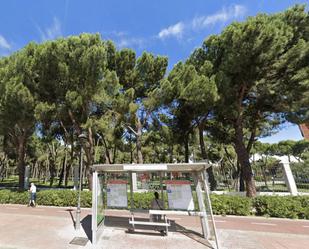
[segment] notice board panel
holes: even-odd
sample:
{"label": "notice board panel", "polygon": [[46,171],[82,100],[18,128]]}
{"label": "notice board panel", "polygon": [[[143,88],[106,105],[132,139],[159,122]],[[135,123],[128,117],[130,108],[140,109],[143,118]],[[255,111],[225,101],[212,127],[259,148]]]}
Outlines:
{"label": "notice board panel", "polygon": [[188,181],[174,180],[170,180],[172,181],[166,181],[166,186],[168,197],[168,204],[170,209],[193,210],[194,210],[194,205],[191,188],[191,183]]}
{"label": "notice board panel", "polygon": [[123,208],[127,207],[127,182],[122,180],[111,180],[107,182],[107,206],[110,207],[123,207]]}

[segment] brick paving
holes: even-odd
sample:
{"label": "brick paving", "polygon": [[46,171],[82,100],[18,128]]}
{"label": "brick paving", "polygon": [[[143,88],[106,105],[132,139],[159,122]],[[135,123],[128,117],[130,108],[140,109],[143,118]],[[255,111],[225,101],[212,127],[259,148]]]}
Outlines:
{"label": "brick paving", "polygon": [[[124,210],[120,211],[111,210],[107,211],[106,224],[95,248],[90,241],[84,246],[73,245],[69,243],[75,237],[81,237],[91,239],[91,213],[90,209],[82,209],[82,228],[79,233],[74,230],[74,226],[75,208],[63,208],[45,207],[29,208],[19,205],[0,205],[0,249],[83,249],[96,248],[103,249],[120,249],[124,248],[129,249],[166,249],[189,249],[212,248],[211,244],[200,236],[201,232],[200,222],[198,217],[185,216],[173,216],[169,217],[172,221],[171,231],[168,236],[160,236],[160,233],[149,228],[139,230],[135,233],[128,233],[128,222],[129,212]],[[246,217],[227,217],[215,216],[221,249],[307,249],[309,244],[309,221],[299,221],[295,220]],[[147,218],[147,214],[140,214],[141,218]],[[213,241],[210,242],[214,245]]]}

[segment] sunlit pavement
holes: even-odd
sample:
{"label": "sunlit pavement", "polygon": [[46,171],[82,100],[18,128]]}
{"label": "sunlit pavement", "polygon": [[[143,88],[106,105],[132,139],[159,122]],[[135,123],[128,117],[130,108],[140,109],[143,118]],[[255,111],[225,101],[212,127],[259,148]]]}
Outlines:
{"label": "sunlit pavement", "polygon": [[[80,231],[76,232],[74,228],[75,211],[75,207],[61,208],[40,206],[33,208],[20,205],[0,205],[0,249],[28,249],[33,248],[37,249],[88,248],[94,248],[89,240],[86,246],[81,246],[70,244],[74,237],[81,237],[91,239],[91,209],[82,209],[82,225]],[[225,217],[217,216],[215,217],[219,238],[220,248],[229,249],[258,249],[284,249],[288,248],[303,249],[308,248],[309,242],[309,220],[303,220],[273,219],[267,218],[239,217]],[[172,221],[172,225],[168,236],[161,236],[159,232],[149,228],[150,227],[140,229],[133,233],[128,233],[129,224],[128,223],[129,212],[124,210],[108,210],[106,213],[107,217],[106,224],[95,248],[117,249],[124,248],[128,249],[159,248],[193,248],[197,249],[202,248],[211,248],[209,242],[201,238],[201,229],[199,217],[185,216],[168,216]],[[146,214],[136,214],[142,218],[148,218]],[[214,241],[210,242],[214,245]]]}

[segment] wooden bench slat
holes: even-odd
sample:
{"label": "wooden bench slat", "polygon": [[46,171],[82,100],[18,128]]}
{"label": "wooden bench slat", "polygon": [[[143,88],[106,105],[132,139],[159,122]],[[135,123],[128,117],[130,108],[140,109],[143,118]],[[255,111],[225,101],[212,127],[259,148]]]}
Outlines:
{"label": "wooden bench slat", "polygon": [[129,220],[129,224],[140,225],[144,225],[159,226],[170,226],[170,224],[168,223],[150,222],[142,221],[135,221],[135,220],[133,221]]}
{"label": "wooden bench slat", "polygon": [[203,212],[193,211],[187,210],[189,211],[184,211],[168,210],[149,210],[149,214],[162,215],[178,215],[195,216],[204,216],[204,214]]}

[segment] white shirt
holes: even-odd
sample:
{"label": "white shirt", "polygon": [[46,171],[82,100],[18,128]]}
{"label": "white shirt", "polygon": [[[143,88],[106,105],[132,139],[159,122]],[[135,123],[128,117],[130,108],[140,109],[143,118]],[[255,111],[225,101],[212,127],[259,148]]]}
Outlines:
{"label": "white shirt", "polygon": [[35,185],[31,185],[30,190],[31,193],[36,193],[36,186]]}

